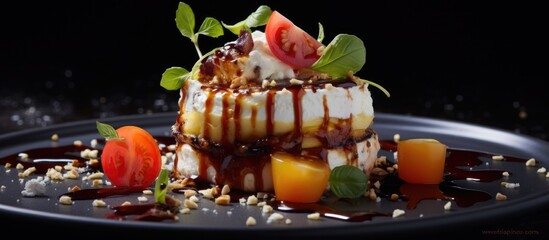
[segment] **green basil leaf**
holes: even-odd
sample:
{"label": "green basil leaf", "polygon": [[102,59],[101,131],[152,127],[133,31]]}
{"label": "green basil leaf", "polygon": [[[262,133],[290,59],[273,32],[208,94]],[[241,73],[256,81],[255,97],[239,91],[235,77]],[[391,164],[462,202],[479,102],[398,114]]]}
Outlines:
{"label": "green basil leaf", "polygon": [[317,39],[318,42],[322,43],[323,40],[325,36],[323,26],[320,22],[318,23],[319,27],[319,31]]}
{"label": "green basil leaf", "polygon": [[335,78],[341,78],[346,76],[350,70],[354,73],[358,72],[363,66],[366,60],[366,49],[362,40],[354,35],[342,34],[338,34],[326,48],[321,56],[311,67],[311,69],[328,74]]}
{"label": "green basil leaf", "polygon": [[155,197],[155,201],[160,204],[166,204],[166,200],[167,188],[169,181],[169,171],[166,169],[162,169],[156,181],[155,185],[155,189],[154,193]]}
{"label": "green basil leaf", "polygon": [[162,76],[160,84],[163,87],[168,90],[178,90],[183,86],[185,82],[190,76],[190,75],[189,71],[183,68],[179,67],[173,67],[166,69]]}
{"label": "green basil leaf", "polygon": [[224,27],[234,34],[239,35],[241,30],[243,29],[249,31],[251,31],[252,26],[253,27],[257,27],[265,25],[268,21],[269,18],[272,13],[272,11],[269,7],[265,5],[261,5],[256,11],[249,15],[246,19],[239,22],[233,25],[229,25],[224,23],[222,23]]}
{"label": "green basil leaf", "polygon": [[107,124],[96,121],[96,127],[100,135],[104,137],[107,140],[120,140],[120,139],[115,129],[111,126]]}
{"label": "green basil leaf", "polygon": [[337,197],[342,198],[357,198],[363,195],[367,188],[368,177],[365,173],[358,168],[353,166],[347,165],[343,165],[334,168],[331,172],[329,180],[329,185],[330,189]]}
{"label": "green basil leaf", "polygon": [[176,19],[175,19],[177,27],[182,34],[182,35],[191,39],[193,38],[195,26],[195,18],[194,13],[191,7],[187,4],[183,2],[179,2],[179,4],[176,13]]}
{"label": "green basil leaf", "polygon": [[250,28],[255,27],[266,25],[272,13],[272,11],[269,7],[265,5],[260,5],[257,10],[248,16],[246,20],[245,25]]}
{"label": "green basil leaf", "polygon": [[223,35],[223,28],[220,23],[219,21],[214,18],[210,17],[206,17],[204,21],[202,23],[197,33],[195,34],[200,34],[216,38]]}

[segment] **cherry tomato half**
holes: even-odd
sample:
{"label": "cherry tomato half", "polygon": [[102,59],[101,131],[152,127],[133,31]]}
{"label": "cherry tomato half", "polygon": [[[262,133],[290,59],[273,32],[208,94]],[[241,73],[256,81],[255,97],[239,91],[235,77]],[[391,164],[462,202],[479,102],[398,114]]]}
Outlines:
{"label": "cherry tomato half", "polygon": [[101,162],[104,173],[113,185],[123,187],[141,187],[146,188],[155,181],[161,169],[161,157],[159,148],[157,143],[151,135],[143,129],[135,126],[124,126],[116,130],[118,135],[121,140],[111,140],[107,141],[105,146],[101,155]]}
{"label": "cherry tomato half", "polygon": [[266,25],[265,32],[267,42],[272,53],[281,61],[295,68],[305,68],[309,67],[321,57],[317,54],[317,50],[322,44],[303,30],[295,25],[285,17],[276,11],[273,11]]}

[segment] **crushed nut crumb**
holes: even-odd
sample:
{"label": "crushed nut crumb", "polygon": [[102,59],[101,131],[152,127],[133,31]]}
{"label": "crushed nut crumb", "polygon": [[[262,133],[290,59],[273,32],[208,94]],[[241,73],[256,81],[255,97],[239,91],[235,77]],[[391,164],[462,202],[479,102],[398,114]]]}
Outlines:
{"label": "crushed nut crumb", "polygon": [[392,217],[395,218],[400,217],[404,215],[405,215],[405,211],[400,209],[395,209],[392,214]]}
{"label": "crushed nut crumb", "polygon": [[249,216],[246,221],[246,225],[249,226],[253,226],[257,224],[257,223],[256,219],[250,216]]}
{"label": "crushed nut crumb", "polygon": [[449,200],[444,206],[444,210],[448,211],[451,210],[452,204]]}
{"label": "crushed nut crumb", "polygon": [[393,141],[397,143],[399,142],[401,137],[400,134],[394,134],[393,137]]}
{"label": "crushed nut crumb", "polygon": [[5,185],[1,185],[0,188],[0,190],[5,190],[6,188],[6,186]]}
{"label": "crushed nut crumb", "polygon": [[132,205],[132,203],[128,201],[126,201],[122,203],[121,206],[127,206]]}
{"label": "crushed nut crumb", "polygon": [[186,208],[181,209],[180,212],[182,214],[189,214],[190,212],[190,208],[184,207]]}
{"label": "crushed nut crumb", "polygon": [[198,193],[194,190],[188,189],[190,190],[184,190],[184,194],[185,198],[189,198],[196,195]]}
{"label": "crushed nut crumb", "polygon": [[146,189],[142,191],[143,194],[148,195],[152,195],[153,193],[153,191],[149,189]]}
{"label": "crushed nut crumb", "polygon": [[536,160],[534,158],[530,158],[530,159],[526,161],[525,165],[528,166],[530,166],[531,167],[536,165]]}
{"label": "crushed nut crumb", "polygon": [[92,187],[94,187],[98,186],[103,185],[103,180],[99,179],[94,179],[92,182]]}
{"label": "crushed nut crumb", "polygon": [[276,222],[278,222],[285,218],[284,217],[282,214],[278,213],[274,213],[270,215],[267,220],[267,223]]}
{"label": "crushed nut crumb", "polygon": [[75,140],[73,143],[73,145],[78,146],[82,146],[83,144],[84,143],[80,140]]}
{"label": "crushed nut crumb", "polygon": [[259,207],[262,207],[266,205],[266,202],[262,201],[264,202],[260,202],[256,205]]}
{"label": "crushed nut crumb", "polygon": [[507,200],[507,196],[498,192],[496,195],[496,200],[499,201],[503,201]]}
{"label": "crushed nut crumb", "polygon": [[70,190],[72,192],[77,191],[82,189],[78,186],[77,185],[73,186]]}
{"label": "crushed nut crumb", "polygon": [[[27,161],[29,156],[27,155],[29,154],[23,153],[19,153],[18,156],[20,160]],[[21,165],[22,166],[19,162],[17,165],[17,166]],[[18,169],[21,169],[17,167],[15,167]]]}
{"label": "crushed nut crumb", "polygon": [[191,201],[197,203],[199,202],[199,198],[195,196],[192,196],[188,199]]}
{"label": "crushed nut crumb", "polygon": [[218,205],[229,205],[230,203],[230,196],[228,195],[222,195],[220,196],[215,199],[215,203]]}
{"label": "crushed nut crumb", "polygon": [[292,223],[292,220],[288,218],[285,220],[285,224],[286,224],[288,225]]}
{"label": "crushed nut crumb", "polygon": [[249,205],[256,205],[258,202],[258,198],[253,195],[250,195],[247,199],[246,204]]}
{"label": "crushed nut crumb", "polygon": [[222,187],[221,194],[222,195],[227,195],[230,191],[230,186],[226,184]]}
{"label": "crushed nut crumb", "polygon": [[5,168],[8,169],[10,169],[12,165],[11,166],[11,162],[10,164],[9,162],[5,164]]}
{"label": "crushed nut crumb", "polygon": [[105,173],[100,172],[96,172],[88,176],[88,179],[99,179],[103,178],[104,174]]}
{"label": "crushed nut crumb", "polygon": [[51,141],[57,142],[59,139],[59,135],[57,134],[53,134],[50,139],[51,139]]}
{"label": "crushed nut crumb", "polygon": [[64,205],[72,205],[73,203],[72,198],[68,196],[64,195],[59,198],[59,203],[60,203]]}
{"label": "crushed nut crumb", "polygon": [[502,173],[502,176],[506,177],[510,176],[509,172],[506,171]]}
{"label": "crushed nut crumb", "polygon": [[16,166],[16,169],[19,170],[23,170],[24,168],[24,166],[20,163],[19,162]]}
{"label": "crushed nut crumb", "polygon": [[542,167],[538,169],[537,172],[538,173],[546,173],[547,171],[545,167]]}
{"label": "crushed nut crumb", "polygon": [[137,197],[137,200],[140,202],[147,202],[148,200],[148,198],[144,196],[141,196]]}
{"label": "crushed nut crumb", "polygon": [[185,199],[184,204],[184,206],[190,209],[197,209],[198,207],[197,203],[194,202],[188,199]]}
{"label": "crushed nut crumb", "polygon": [[320,218],[320,213],[316,212],[318,213],[312,213],[307,215],[307,219],[310,220],[319,220]]}
{"label": "crushed nut crumb", "polygon": [[496,156],[492,156],[492,160],[499,161],[505,160],[503,159],[505,158],[501,155],[494,155]]}
{"label": "crushed nut crumb", "polygon": [[395,201],[399,199],[399,195],[397,194],[393,194],[395,193],[391,194],[390,199],[393,201]]}
{"label": "crushed nut crumb", "polygon": [[273,208],[269,205],[264,205],[262,208],[262,212],[265,213],[269,213],[273,212]]}
{"label": "crushed nut crumb", "polygon": [[97,199],[92,202],[92,206],[97,207],[105,207],[107,206],[106,202],[102,201],[104,200]]}

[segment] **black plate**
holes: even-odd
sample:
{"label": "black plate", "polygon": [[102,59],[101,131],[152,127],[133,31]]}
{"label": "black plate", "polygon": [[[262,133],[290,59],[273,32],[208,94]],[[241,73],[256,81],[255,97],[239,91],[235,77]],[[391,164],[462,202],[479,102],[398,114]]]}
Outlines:
{"label": "black plate", "polygon": [[[535,158],[538,162],[537,167],[526,167],[523,163],[503,162],[495,162],[485,158],[486,165],[475,167],[481,169],[494,166],[514,173],[507,181],[521,184],[520,188],[508,189],[501,186],[499,181],[480,183],[460,180],[456,181],[459,186],[482,190],[493,196],[498,192],[506,193],[508,201],[497,201],[493,198],[487,201],[477,203],[470,207],[457,207],[454,203],[452,211],[444,211],[443,206],[447,201],[425,200],[419,203],[416,209],[407,210],[405,201],[394,202],[384,198],[379,204],[364,199],[358,205],[338,206],[347,210],[359,210],[372,209],[389,212],[396,208],[406,210],[406,215],[398,218],[384,217],[377,217],[370,221],[355,223],[322,218],[320,221],[306,220],[306,214],[292,213],[281,213],[292,220],[292,224],[278,223],[266,223],[267,215],[262,214],[258,206],[246,206],[235,204],[228,206],[216,206],[210,201],[202,199],[199,205],[201,209],[193,210],[189,215],[179,215],[179,222],[158,222],[118,221],[106,219],[106,215],[113,211],[108,208],[93,208],[90,200],[78,200],[71,206],[57,204],[57,197],[75,184],[85,188],[92,187],[79,180],[68,180],[48,184],[47,197],[25,198],[21,194],[24,184],[19,182],[16,169],[7,172],[0,166],[0,184],[7,187],[0,192],[0,216],[12,223],[34,223],[43,226],[60,227],[66,230],[73,229],[92,232],[100,230],[129,234],[153,233],[157,234],[180,234],[181,238],[187,234],[198,233],[202,236],[237,233],[241,236],[267,237],[281,236],[324,236],[337,235],[360,236],[393,236],[397,234],[424,233],[433,233],[450,229],[466,229],[483,222],[495,221],[534,211],[540,207],[549,204],[549,181],[544,174],[539,174],[535,171],[542,166],[547,166],[549,159],[549,143],[536,139],[504,131],[473,125],[415,117],[377,113],[374,126],[381,139],[391,139],[396,132],[403,138],[435,138],[453,148],[464,148],[524,158]],[[47,147],[53,144],[50,140],[52,134],[57,133],[60,137],[58,145],[69,145],[75,140],[81,140],[86,144],[92,139],[101,137],[96,133],[95,120],[63,124],[45,128],[17,132],[0,136],[0,157],[39,147]],[[120,117],[100,120],[114,126],[131,125],[141,126],[156,136],[171,136],[171,126],[176,118],[175,113]],[[103,199],[111,206],[116,206],[127,200],[137,204],[137,197],[142,194],[134,194],[129,196],[111,197]],[[245,226],[247,216],[254,216],[259,224],[252,227]],[[392,153],[383,151],[379,155],[385,155],[392,160]],[[148,196],[150,202],[153,198]]]}

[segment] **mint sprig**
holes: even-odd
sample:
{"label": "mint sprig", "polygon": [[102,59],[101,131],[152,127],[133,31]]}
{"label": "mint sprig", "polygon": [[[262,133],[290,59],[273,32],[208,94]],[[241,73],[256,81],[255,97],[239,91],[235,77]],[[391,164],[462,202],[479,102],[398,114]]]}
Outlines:
{"label": "mint sprig", "polygon": [[241,30],[243,29],[251,32],[251,28],[266,25],[272,13],[272,11],[269,7],[265,5],[261,5],[256,11],[252,13],[244,20],[232,25],[229,25],[222,22],[222,25],[228,30],[234,34],[239,35]]}
{"label": "mint sprig", "polygon": [[214,18],[210,17],[206,17],[202,23],[198,31],[195,34],[195,16],[193,11],[191,7],[187,4],[183,2],[179,2],[178,8],[176,12],[176,19],[175,17],[176,24],[182,35],[189,38],[194,45],[200,59],[203,56],[198,45],[198,39],[199,35],[204,35],[216,38],[223,35],[223,28],[218,20]]}
{"label": "mint sprig", "polygon": [[106,139],[107,141],[112,140],[123,140],[118,135],[118,134],[115,129],[111,126],[107,124],[96,121],[96,127],[100,135]]}
{"label": "mint sprig", "polygon": [[187,70],[183,68],[179,67],[173,67],[166,69],[162,76],[160,84],[163,87],[168,90],[177,90],[181,88],[184,84],[186,80],[188,80],[190,76],[190,72]]}
{"label": "mint sprig", "polygon": [[363,195],[367,188],[368,178],[366,174],[358,168],[353,166],[347,165],[343,165],[334,168],[331,172],[329,179],[329,185],[331,192],[335,194],[338,198],[357,198]]}
{"label": "mint sprig", "polygon": [[169,171],[166,169],[162,169],[160,172],[158,177],[155,183],[155,187],[154,194],[156,203],[162,204],[166,204],[166,200],[167,188],[169,181]]}

